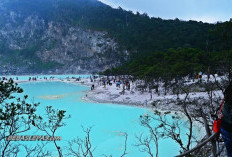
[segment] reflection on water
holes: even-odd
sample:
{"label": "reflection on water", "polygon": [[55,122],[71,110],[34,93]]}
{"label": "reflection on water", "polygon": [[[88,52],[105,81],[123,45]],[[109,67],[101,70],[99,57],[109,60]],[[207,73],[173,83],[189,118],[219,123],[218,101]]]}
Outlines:
{"label": "reflection on water", "polygon": [[46,96],[39,96],[40,99],[51,100],[60,99],[65,97],[65,95],[48,95]]}

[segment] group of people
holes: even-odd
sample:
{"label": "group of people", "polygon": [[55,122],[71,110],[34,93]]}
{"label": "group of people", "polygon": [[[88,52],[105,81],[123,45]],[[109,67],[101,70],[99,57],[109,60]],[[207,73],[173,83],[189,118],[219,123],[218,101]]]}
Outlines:
{"label": "group of people", "polygon": [[[0,81],[7,81],[9,79],[6,77],[0,77]],[[9,80],[14,80],[14,79],[18,80],[18,77],[14,78],[11,78],[10,76]]]}
{"label": "group of people", "polygon": [[[203,73],[201,71],[198,73],[190,73],[188,76],[188,80],[190,81],[191,79],[194,83],[195,82],[195,78],[196,79],[201,82],[202,81]],[[175,79],[175,81],[178,81],[180,78],[178,75]]]}
{"label": "group of people", "polygon": [[27,80],[32,81],[36,81],[38,79],[35,77],[29,77],[29,79]]}
{"label": "group of people", "polygon": [[[98,83],[98,85],[103,85],[104,88],[106,88],[106,85],[112,86],[114,82],[114,84],[115,84],[117,88],[120,88],[122,85],[124,91],[125,90],[130,90],[131,86],[130,81],[128,80],[123,80],[125,81],[118,79],[109,79],[101,78]],[[91,87],[91,90],[95,89]]]}
{"label": "group of people", "polygon": [[126,90],[124,89],[129,90],[130,90],[130,83],[127,79],[127,81],[122,81],[118,80],[117,82],[116,80],[116,87],[119,87],[120,88],[121,83],[123,87],[123,90]]}
{"label": "group of people", "polygon": [[[29,77],[29,79],[27,80],[32,81],[37,81],[38,79],[42,80],[42,78],[40,78],[37,76],[35,77]],[[50,79],[51,80],[55,79],[55,77],[51,76],[49,78],[44,76],[43,79],[46,80]]]}

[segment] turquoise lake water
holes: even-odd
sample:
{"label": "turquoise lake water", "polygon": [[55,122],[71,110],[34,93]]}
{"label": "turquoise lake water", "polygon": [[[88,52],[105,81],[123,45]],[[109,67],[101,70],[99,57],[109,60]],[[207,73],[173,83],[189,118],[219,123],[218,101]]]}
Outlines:
{"label": "turquoise lake water", "polygon": [[[62,136],[62,141],[58,142],[58,143],[62,148],[65,154],[65,149],[68,144],[67,142],[77,137],[83,138],[85,135],[82,130],[82,126],[85,127],[93,126],[91,133],[91,139],[93,147],[97,149],[94,152],[94,156],[99,157],[104,154],[109,155],[111,154],[115,157],[121,156],[124,147],[124,137],[119,134],[121,132],[127,132],[128,136],[128,145],[127,147],[128,157],[147,157],[148,155],[139,151],[138,147],[135,147],[136,142],[135,135],[140,135],[142,132],[144,135],[148,134],[148,130],[140,125],[139,120],[139,116],[148,113],[153,113],[147,109],[114,104],[107,104],[87,102],[81,99],[86,93],[84,92],[90,89],[88,87],[77,84],[71,84],[59,82],[31,82],[29,83],[21,83],[20,85],[24,90],[24,94],[29,94],[29,100],[33,100],[35,102],[40,102],[38,113],[42,115],[46,106],[53,106],[53,108],[58,109],[66,110],[68,115],[72,115],[70,119],[66,120],[67,125],[59,129],[55,136]],[[159,157],[171,157],[178,154],[179,147],[172,140],[166,139],[164,140],[160,140],[159,145]],[[55,147],[52,142],[47,148],[54,153],[54,156],[58,156]],[[45,98],[56,95],[62,96],[62,98],[53,100]],[[37,132],[33,132],[33,134],[40,135],[41,133]],[[30,145],[32,142],[28,142]]]}

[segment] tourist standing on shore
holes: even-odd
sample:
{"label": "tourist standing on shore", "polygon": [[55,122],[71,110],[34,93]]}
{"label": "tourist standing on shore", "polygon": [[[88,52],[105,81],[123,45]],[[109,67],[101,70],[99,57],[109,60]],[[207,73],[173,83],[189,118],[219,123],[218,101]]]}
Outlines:
{"label": "tourist standing on shore", "polygon": [[94,90],[94,84],[91,86],[91,90]]}

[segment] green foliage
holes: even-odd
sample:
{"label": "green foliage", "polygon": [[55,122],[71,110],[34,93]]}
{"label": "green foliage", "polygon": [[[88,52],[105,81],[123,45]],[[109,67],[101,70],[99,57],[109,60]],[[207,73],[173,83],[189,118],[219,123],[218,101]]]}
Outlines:
{"label": "green foliage", "polygon": [[154,78],[158,78],[162,77],[163,78],[168,77],[171,79],[180,76],[178,77],[186,76],[190,74],[194,74],[200,71],[206,72],[209,66],[211,67],[211,71],[216,70],[221,63],[225,63],[228,59],[232,60],[232,51],[229,51],[230,57],[221,54],[224,52],[206,52],[198,49],[188,48],[179,48],[177,49],[170,49],[164,52],[160,52],[152,53],[146,56],[141,56],[126,64],[120,67],[115,69],[116,68],[106,70],[103,74],[107,75],[124,74],[129,74],[142,79],[151,77]]}
{"label": "green foliage", "polygon": [[229,20],[231,21],[227,21],[223,23],[217,23],[216,27],[212,30],[210,30],[210,31],[212,35],[213,40],[212,41],[213,48],[217,50],[228,50],[232,49],[232,19]]}
{"label": "green foliage", "polygon": [[5,137],[2,135],[13,135],[16,133],[20,132],[24,132],[30,129],[30,125],[32,124],[33,126],[35,119],[39,118],[35,114],[36,109],[39,104],[30,104],[25,101],[29,98],[27,97],[29,96],[25,95],[23,97],[15,96],[13,95],[23,93],[23,89],[13,82],[13,80],[8,80],[10,81],[6,82],[1,81],[0,84],[0,134],[0,143],[1,145],[2,140],[6,140],[7,136]]}
{"label": "green foliage", "polygon": [[[36,113],[39,103],[32,103],[34,104],[27,103],[28,97],[27,95],[22,95],[23,89],[19,87],[16,82],[15,84],[11,78],[8,82],[4,81],[0,81],[0,146],[1,144],[0,151],[0,156],[18,156],[19,150],[23,150],[28,146],[24,145],[20,145],[7,139],[13,135],[20,135],[21,133],[25,133],[31,129],[31,128],[36,127],[42,131],[46,132],[49,137],[54,137],[56,132],[60,127],[65,126],[64,120],[71,117],[66,115],[66,111],[62,110],[55,110],[50,106],[46,107],[46,116],[44,119]],[[62,156],[60,148],[54,139],[54,143],[57,149],[60,157]],[[43,151],[42,148],[37,150],[38,146],[34,146],[32,151]],[[18,150],[17,151],[15,153],[14,149]]]}
{"label": "green foliage", "polygon": [[110,71],[105,71],[105,75],[107,73],[113,73],[118,70],[118,73],[125,73],[135,76],[139,78],[151,77],[156,78],[168,76],[172,77],[179,76],[183,76],[187,75],[192,72],[198,71],[203,69],[205,65],[204,64],[201,58],[203,57],[204,53],[205,52],[195,49],[190,48],[182,49],[184,48],[181,48],[177,49],[169,49],[168,51],[162,52],[153,53],[147,56],[142,56],[136,59],[131,62],[127,63],[127,65],[119,67],[118,69],[113,69]]}
{"label": "green foliage", "polygon": [[[188,74],[201,71],[205,71],[209,66],[214,71],[220,63],[217,61],[218,57],[223,61],[228,54],[222,55],[226,49],[227,53],[232,47],[232,20],[224,23],[211,24],[193,21],[182,21],[178,19],[172,20],[164,20],[160,18],[149,17],[147,14],[135,14],[130,11],[126,11],[121,8],[114,9],[96,0],[19,0],[10,0],[4,5],[11,11],[20,12],[25,17],[35,14],[44,19],[46,23],[51,21],[68,24],[74,27],[80,27],[95,30],[109,32],[106,36],[114,38],[119,44],[121,50],[128,50],[130,53],[130,59],[129,63],[115,69],[108,70],[103,74],[111,74],[115,75],[120,74],[130,74],[140,78],[151,77],[166,77],[185,76]],[[32,46],[24,50],[19,53],[27,58],[35,58],[34,53],[41,47],[41,43],[38,42],[36,46]],[[55,48],[56,41],[51,43],[48,49]],[[51,65],[43,65],[40,69],[45,69]],[[105,55],[112,56],[110,51]],[[117,57],[122,57],[122,61],[124,56],[114,56]]]}

